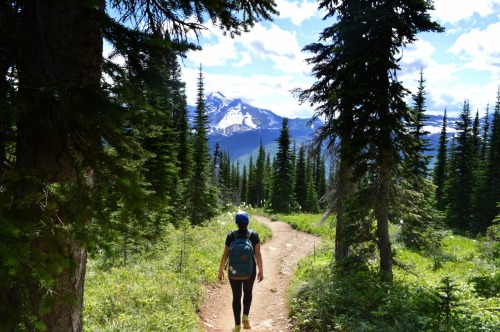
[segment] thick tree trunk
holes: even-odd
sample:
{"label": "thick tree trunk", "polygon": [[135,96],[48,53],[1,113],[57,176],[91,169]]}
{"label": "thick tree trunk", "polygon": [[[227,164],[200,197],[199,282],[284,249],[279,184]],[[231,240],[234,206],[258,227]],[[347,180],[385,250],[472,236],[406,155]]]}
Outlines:
{"label": "thick tree trunk", "polygon": [[[40,282],[32,281],[27,287],[27,295],[32,314],[45,324],[47,331],[82,331],[83,292],[86,266],[86,254],[78,240],[67,231],[75,217],[67,206],[43,206],[42,201],[34,202],[31,195],[38,194],[52,204],[58,204],[58,200],[52,199],[45,189],[47,185],[55,184],[74,185],[85,161],[82,152],[72,139],[77,136],[85,139],[86,133],[75,127],[75,123],[86,116],[82,110],[83,91],[98,91],[101,73],[100,68],[102,56],[102,36],[98,25],[91,13],[92,9],[84,7],[85,1],[67,0],[34,0],[24,2],[21,11],[20,33],[21,37],[17,65],[19,76],[19,94],[26,104],[18,122],[18,138],[16,154],[16,169],[22,177],[17,195],[19,201],[33,201],[30,205],[32,219],[33,227],[39,227],[39,231],[31,244],[31,257],[44,257],[37,267],[37,273],[47,273],[55,280],[55,284],[42,287]],[[23,299],[14,299],[12,303],[24,303]],[[92,183],[88,177],[85,182],[89,187]],[[105,6],[101,0],[101,10]],[[92,172],[86,172],[89,178]],[[74,204],[70,199],[68,204]]]}

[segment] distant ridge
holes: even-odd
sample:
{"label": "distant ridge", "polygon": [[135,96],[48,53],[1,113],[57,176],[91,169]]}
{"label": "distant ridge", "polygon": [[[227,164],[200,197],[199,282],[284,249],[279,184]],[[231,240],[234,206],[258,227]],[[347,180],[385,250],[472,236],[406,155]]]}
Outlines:
{"label": "distant ridge", "polygon": [[[209,143],[212,150],[218,142],[221,149],[229,154],[232,162],[239,161],[241,165],[247,163],[250,155],[257,156],[261,140],[265,150],[273,155],[277,146],[276,141],[282,126],[283,118],[270,110],[255,107],[243,101],[244,97],[236,98],[228,98],[221,91],[206,94],[205,107],[209,122]],[[310,118],[297,118],[289,120],[288,124],[291,138],[296,143],[297,147],[311,139],[317,128],[324,124],[319,119],[309,125]],[[424,129],[429,132],[429,145],[432,150],[428,152],[432,157],[436,154],[435,150],[437,147],[443,119],[443,115],[430,115]],[[456,122],[459,118],[448,118],[448,126],[447,130],[448,136],[452,136],[456,131]],[[195,106],[188,106],[189,118],[193,119],[195,112]]]}

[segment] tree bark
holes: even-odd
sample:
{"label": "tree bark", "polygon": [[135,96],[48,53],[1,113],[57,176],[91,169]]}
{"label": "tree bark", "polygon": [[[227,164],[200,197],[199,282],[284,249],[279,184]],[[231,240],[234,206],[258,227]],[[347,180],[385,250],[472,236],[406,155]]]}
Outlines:
{"label": "tree bark", "polygon": [[380,268],[383,274],[385,280],[392,281],[393,272],[392,271],[392,252],[389,231],[389,226],[388,211],[391,177],[391,173],[387,165],[382,165],[380,169],[379,178],[380,184],[379,182],[378,199],[374,211],[377,222],[377,241],[380,257]]}
{"label": "tree bark", "polygon": [[[21,12],[20,31],[21,37],[17,65],[19,77],[19,94],[25,105],[17,124],[18,138],[16,149],[16,170],[22,177],[17,194],[18,201],[27,200],[35,193],[55,204],[59,202],[50,198],[45,191],[46,185],[57,184],[72,185],[83,178],[79,174],[84,166],[84,154],[74,141],[74,137],[86,138],[86,133],[74,124],[86,116],[82,103],[86,91],[98,91],[100,83],[102,55],[102,37],[100,29],[91,12],[97,9],[87,7],[85,1],[63,0],[35,0],[23,2]],[[48,331],[82,331],[83,292],[86,266],[86,253],[78,239],[66,230],[76,217],[67,206],[58,205],[47,213],[46,206],[38,202],[31,202],[29,208],[33,217],[30,222],[40,229],[31,245],[31,257],[45,257],[38,267],[55,279],[54,285],[42,287],[36,280],[28,284],[28,299],[32,314],[43,323]],[[90,191],[92,173],[88,168],[83,180]],[[22,299],[14,299],[12,303],[23,303]],[[74,201],[69,198],[70,204],[82,204]],[[104,7],[104,1],[100,0],[101,11]],[[92,143],[87,141],[87,148]]]}
{"label": "tree bark", "polygon": [[338,262],[349,256],[349,246],[344,229],[345,224],[344,213],[344,203],[351,193],[351,177],[352,169],[347,164],[345,160],[341,159],[340,163],[338,179],[336,201],[336,226],[335,249],[335,261]]}

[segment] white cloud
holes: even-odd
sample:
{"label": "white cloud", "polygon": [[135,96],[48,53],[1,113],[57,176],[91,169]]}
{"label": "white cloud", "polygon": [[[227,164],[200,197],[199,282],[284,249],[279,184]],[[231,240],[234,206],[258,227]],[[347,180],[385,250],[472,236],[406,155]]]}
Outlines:
{"label": "white cloud", "polygon": [[252,64],[255,59],[271,62],[274,69],[283,73],[293,73],[300,74],[310,71],[305,62],[307,55],[301,52],[301,48],[298,43],[295,31],[285,31],[273,23],[270,27],[266,27],[260,24],[256,24],[250,32],[244,33],[240,36],[233,38],[214,32],[209,36],[210,43],[203,44],[203,51],[191,52],[187,57],[194,63],[202,63],[204,67],[221,66],[229,65],[239,67]]}
{"label": "white cloud", "polygon": [[240,53],[241,59],[238,63],[235,64],[236,67],[241,67],[252,64],[252,60],[251,56],[249,52],[244,52],[244,51]]}
{"label": "white cloud", "polygon": [[485,17],[493,13],[496,6],[500,5],[500,0],[435,0],[434,3],[435,10],[431,12],[435,18],[444,23],[456,24],[460,21],[468,19],[477,13],[480,17]]}
{"label": "white cloud", "polygon": [[200,63],[204,66],[221,66],[225,65],[230,61],[237,61],[239,58],[239,54],[235,46],[235,40],[221,34],[212,34],[214,41],[210,43],[203,44],[203,50],[201,51],[190,52],[189,59],[196,63]]}
{"label": "white cloud", "polygon": [[[291,75],[276,75],[272,73],[265,75],[257,74],[246,77],[237,75],[217,74],[211,74],[207,72],[204,75],[205,93],[220,91],[228,98],[242,98],[252,106],[270,110],[278,115],[294,118],[300,114],[304,117],[311,116],[312,112],[310,110],[304,111],[304,107],[300,105],[296,99],[294,99],[290,92],[293,89],[299,87],[306,87],[305,84],[312,84],[312,82],[298,79]],[[195,83],[197,80],[198,71],[194,69],[183,68],[183,79],[187,82],[188,104],[194,105],[196,98]]]}
{"label": "white cloud", "polygon": [[461,58],[465,63],[464,67],[477,70],[491,71],[496,79],[500,79],[500,44],[498,40],[500,36],[500,23],[496,23],[488,26],[485,30],[475,29],[458,37],[455,43],[448,51],[454,54],[461,55]]}
{"label": "white cloud", "polygon": [[301,52],[301,48],[298,43],[296,33],[292,31],[286,31],[274,24],[269,28],[263,26],[259,24],[255,26],[251,32],[245,35],[238,41],[238,45],[247,50],[252,56],[262,60],[273,62],[273,67],[279,72],[293,74],[291,73],[301,74],[308,71],[307,65],[305,63],[306,54]]}
{"label": "white cloud", "polygon": [[289,18],[294,25],[300,26],[302,22],[318,14],[318,4],[314,1],[296,1],[276,0],[277,8],[280,13],[279,18]]}
{"label": "white cloud", "polygon": [[431,60],[432,56],[436,50],[434,46],[430,42],[420,39],[407,46],[403,51],[402,64],[410,64],[417,63],[428,64]]}

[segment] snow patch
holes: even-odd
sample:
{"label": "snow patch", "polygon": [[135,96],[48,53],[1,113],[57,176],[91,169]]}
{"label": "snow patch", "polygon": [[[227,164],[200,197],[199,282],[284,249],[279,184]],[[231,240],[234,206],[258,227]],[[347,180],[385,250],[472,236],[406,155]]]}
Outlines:
{"label": "snow patch", "polygon": [[[422,127],[423,131],[426,131],[430,133],[428,134],[436,134],[440,133],[442,129],[441,126],[435,126],[427,125]],[[456,129],[449,127],[446,128],[447,133],[452,133],[457,131]]]}

